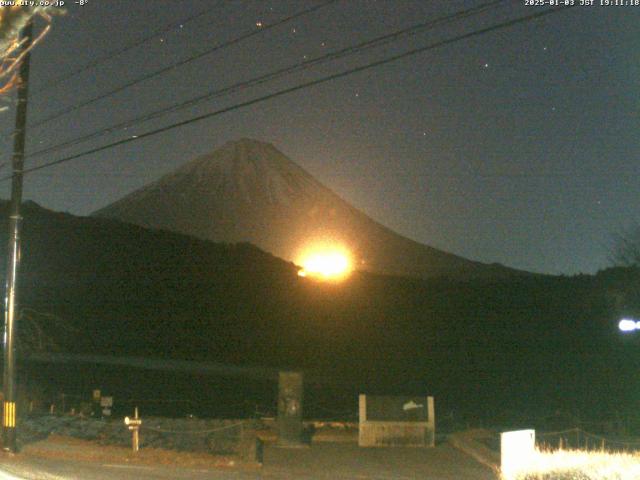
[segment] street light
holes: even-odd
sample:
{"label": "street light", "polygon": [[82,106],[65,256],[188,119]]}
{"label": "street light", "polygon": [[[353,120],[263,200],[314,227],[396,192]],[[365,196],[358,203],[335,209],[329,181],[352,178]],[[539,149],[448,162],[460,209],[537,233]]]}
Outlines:
{"label": "street light", "polygon": [[626,318],[622,318],[624,319],[621,319],[618,325],[620,331],[625,332],[631,332],[636,330],[640,330],[640,321],[639,321],[632,319]]}

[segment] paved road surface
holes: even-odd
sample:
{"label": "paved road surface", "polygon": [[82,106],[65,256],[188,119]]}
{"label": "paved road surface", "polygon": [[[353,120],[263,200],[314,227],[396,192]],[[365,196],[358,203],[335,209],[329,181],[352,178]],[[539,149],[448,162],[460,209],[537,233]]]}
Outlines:
{"label": "paved road surface", "polygon": [[22,454],[15,457],[0,456],[0,469],[16,476],[0,476],[0,480],[26,479],[31,480],[120,480],[128,479],[153,480],[175,479],[180,480],[257,480],[261,479],[356,480],[412,480],[417,479],[440,480],[498,480],[492,471],[476,462],[470,457],[449,445],[444,444],[432,449],[407,449],[403,448],[361,449],[354,444],[336,443],[323,443],[300,449],[283,449],[268,447],[265,451],[264,466],[260,469],[240,469],[230,468],[208,469],[136,465],[101,462],[85,462],[66,459],[44,458]]}

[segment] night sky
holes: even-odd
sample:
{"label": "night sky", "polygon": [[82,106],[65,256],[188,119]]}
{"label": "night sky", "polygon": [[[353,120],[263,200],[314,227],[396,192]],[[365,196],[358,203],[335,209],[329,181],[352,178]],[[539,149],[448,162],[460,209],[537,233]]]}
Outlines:
{"label": "night sky", "polygon": [[[535,20],[464,40],[111,149],[30,174],[25,180],[25,196],[50,209],[87,215],[200,155],[214,150],[230,140],[248,137],[270,142],[338,194],[376,220],[417,241],[476,260],[547,273],[591,273],[608,266],[613,234],[638,222],[640,201],[640,6],[579,6]],[[32,152],[254,77],[416,24],[488,2],[484,1],[338,1],[274,29],[263,28],[321,1],[89,0],[84,7],[69,3],[67,16],[55,18],[52,32],[32,54],[29,118],[32,123],[161,68],[255,30],[261,33],[28,131],[28,150]],[[444,25],[256,87],[205,102],[65,150],[26,160],[30,167],[354,67],[548,8],[528,6],[520,0],[508,1],[476,17]],[[202,11],[207,12],[93,68],[59,82],[55,79]],[[10,160],[13,105],[0,115],[4,161]],[[9,181],[2,182],[2,196],[9,196]]]}

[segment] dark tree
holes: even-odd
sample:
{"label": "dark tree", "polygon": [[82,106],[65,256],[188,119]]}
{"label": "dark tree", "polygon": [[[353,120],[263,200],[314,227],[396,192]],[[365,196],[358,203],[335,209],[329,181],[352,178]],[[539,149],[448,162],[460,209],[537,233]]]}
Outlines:
{"label": "dark tree", "polygon": [[614,236],[614,244],[611,256],[611,261],[615,266],[630,267],[640,267],[640,225],[638,225]]}

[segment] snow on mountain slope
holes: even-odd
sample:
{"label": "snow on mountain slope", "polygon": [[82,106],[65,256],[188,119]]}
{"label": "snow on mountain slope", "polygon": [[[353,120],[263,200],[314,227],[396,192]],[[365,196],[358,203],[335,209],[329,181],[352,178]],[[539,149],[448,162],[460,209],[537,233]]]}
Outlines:
{"label": "snow on mountain slope", "polygon": [[146,227],[170,230],[218,242],[250,242],[278,256],[296,262],[303,250],[315,242],[329,242],[346,247],[350,251],[357,268],[380,273],[426,277],[445,276],[466,278],[471,277],[495,277],[518,273],[503,266],[481,264],[418,243],[399,235],[360,212],[323,185],[270,144],[249,139],[228,143],[211,154],[197,158],[147,186],[98,211],[94,215],[112,218]]}

